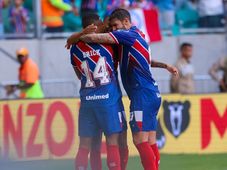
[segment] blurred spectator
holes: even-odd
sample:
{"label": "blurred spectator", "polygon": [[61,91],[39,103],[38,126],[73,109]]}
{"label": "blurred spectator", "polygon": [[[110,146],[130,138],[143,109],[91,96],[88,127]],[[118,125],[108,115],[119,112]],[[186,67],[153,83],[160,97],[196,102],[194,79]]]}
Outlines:
{"label": "blurred spectator", "polygon": [[152,1],[153,0],[137,0],[135,1],[131,1],[130,4],[131,7],[136,8],[151,9],[153,6],[154,8],[154,5]]}
{"label": "blurred spectator", "polygon": [[80,3],[78,3],[78,0],[77,1],[76,3],[75,0],[64,0],[64,2],[68,4],[72,7],[73,11],[74,12],[65,12],[63,17],[64,25],[64,31],[71,32],[79,31],[80,28],[81,30],[82,22],[81,24],[81,19],[79,15],[79,9]]}
{"label": "blurred spectator", "polygon": [[64,12],[68,12],[73,10],[73,8],[67,3],[66,3],[62,0],[43,0],[41,1],[42,15],[42,22],[45,27],[46,25],[46,31],[49,32],[62,32],[63,30],[63,25],[64,25],[62,17],[64,14]]}
{"label": "blurred spectator", "polygon": [[224,7],[223,0],[199,0],[198,7],[200,19],[199,17],[199,26],[203,28],[208,27],[214,28],[215,27],[220,27],[224,26]]}
{"label": "blurred spectator", "polygon": [[[213,79],[217,81],[219,84],[220,92],[227,92],[227,56],[225,57],[219,58],[212,66],[209,71],[209,73]],[[218,72],[221,71],[223,72],[223,75],[221,76],[218,75]]]}
{"label": "blurred spectator", "polygon": [[9,0],[0,0],[0,40],[3,36],[4,32],[3,20],[2,15],[2,9],[8,6],[9,2]]}
{"label": "blurred spectator", "polygon": [[12,30],[14,33],[25,33],[27,28],[27,24],[29,20],[27,8],[26,10],[23,6],[23,0],[14,0],[14,5],[10,8],[9,13],[10,22]]}
{"label": "blurred spectator", "polygon": [[188,0],[175,0],[175,9],[178,10],[185,6],[188,2]]}
{"label": "blurred spectator", "polygon": [[174,76],[171,77],[170,88],[171,92],[174,93],[188,94],[195,93],[194,81],[193,78],[194,72],[194,68],[190,61],[190,60],[192,56],[193,49],[192,44],[188,43],[183,43],[180,48],[180,51],[181,55],[178,59],[176,63],[176,66],[179,72],[179,76],[178,78]]}
{"label": "blurred spectator", "polygon": [[227,0],[224,0],[224,8],[225,20],[227,23]]}
{"label": "blurred spectator", "polygon": [[23,5],[27,10],[32,11],[33,11],[33,6],[34,2],[30,0],[24,0],[24,4]]}
{"label": "blurred spectator", "polygon": [[81,18],[82,17],[87,14],[90,13],[98,13],[98,6],[99,0],[82,0],[81,7],[81,12],[80,10],[81,14]]}
{"label": "blurred spectator", "polygon": [[[197,28],[198,26],[198,21],[199,17],[198,15],[197,6],[195,2],[195,0],[186,1],[184,0],[177,0],[181,2],[178,6],[176,12],[176,24],[180,26],[180,27],[187,28]],[[177,4],[176,5],[177,7]]]}
{"label": "blurred spectator", "polygon": [[174,2],[173,0],[153,0],[153,1],[158,8],[159,9],[160,17],[160,25],[161,29],[170,29],[174,26],[175,22],[175,12],[174,7],[175,9]]}
{"label": "blurred spectator", "polygon": [[197,8],[197,0],[175,0],[175,10],[178,11],[176,10],[181,10],[181,9],[186,7],[187,8],[188,8],[196,10]]}
{"label": "blurred spectator", "polygon": [[109,16],[112,12],[114,10],[117,8],[125,7],[124,6],[124,4],[125,0],[105,0],[107,1],[106,16]]}
{"label": "blurred spectator", "polygon": [[20,83],[17,85],[9,85],[6,87],[7,93],[8,96],[16,90],[19,89],[21,93],[20,94],[20,98],[43,98],[44,96],[43,92],[42,91],[39,79],[39,70],[37,65],[33,62],[31,58],[29,58],[29,53],[27,49],[26,48],[22,48],[17,51],[17,58],[21,66],[20,65],[19,72],[19,79]]}

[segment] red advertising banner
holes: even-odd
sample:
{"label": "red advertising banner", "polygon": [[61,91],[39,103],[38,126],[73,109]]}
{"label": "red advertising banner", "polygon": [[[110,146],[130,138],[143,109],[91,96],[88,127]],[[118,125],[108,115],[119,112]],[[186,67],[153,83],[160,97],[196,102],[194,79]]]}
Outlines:
{"label": "red advertising banner", "polygon": [[[57,159],[74,158],[77,150],[79,140],[77,128],[78,124],[78,115],[80,103],[78,99],[45,99],[43,100],[22,100],[0,101],[0,153],[1,157],[9,157],[18,160],[45,159]],[[162,153],[227,153],[227,94],[213,94],[211,95],[164,95],[158,118],[159,123],[157,137],[157,142]],[[133,145],[129,129],[128,134],[129,147],[130,155],[138,155],[137,151]],[[123,100],[126,112],[129,118],[129,101],[127,97],[124,97]],[[105,155],[105,148],[102,153]]]}

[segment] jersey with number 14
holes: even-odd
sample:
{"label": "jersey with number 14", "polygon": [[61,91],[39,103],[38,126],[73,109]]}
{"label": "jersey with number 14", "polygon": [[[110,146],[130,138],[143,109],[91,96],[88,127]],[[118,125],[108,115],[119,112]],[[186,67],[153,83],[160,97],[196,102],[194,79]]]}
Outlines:
{"label": "jersey with number 14", "polygon": [[121,96],[121,92],[119,87],[117,78],[115,72],[113,58],[113,50],[111,46],[102,44],[88,44],[80,41],[73,45],[71,49],[71,63],[78,73],[78,76],[81,81],[81,86],[80,93],[81,103],[87,106],[97,106],[110,105],[114,104],[118,101]]}

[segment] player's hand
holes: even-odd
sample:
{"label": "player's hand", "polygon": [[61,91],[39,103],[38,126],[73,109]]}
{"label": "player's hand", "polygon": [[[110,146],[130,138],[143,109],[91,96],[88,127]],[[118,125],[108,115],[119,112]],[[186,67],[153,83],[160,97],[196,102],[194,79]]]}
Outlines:
{"label": "player's hand", "polygon": [[172,74],[177,77],[179,77],[179,73],[177,68],[173,66],[169,65],[168,64],[167,69],[171,74]]}
{"label": "player's hand", "polygon": [[15,92],[16,88],[16,86],[14,85],[8,85],[6,86],[5,87],[5,88],[7,96],[8,96]]}
{"label": "player's hand", "polygon": [[71,47],[72,43],[69,42],[69,38],[68,37],[65,47],[68,51]]}
{"label": "player's hand", "polygon": [[67,40],[65,47],[65,48],[70,49],[72,45],[73,44],[77,42],[81,36],[85,35],[86,34],[94,33],[96,30],[97,28],[98,27],[93,24],[90,25],[85,28],[79,33],[75,33],[70,36]]}
{"label": "player's hand", "polygon": [[83,35],[92,33],[96,32],[97,28],[97,26],[93,24],[92,24],[88,26],[82,30],[82,33]]}
{"label": "player's hand", "polygon": [[77,42],[79,38],[79,33],[75,33],[73,34],[68,38],[66,43],[65,48],[70,49],[72,45],[73,44]]}

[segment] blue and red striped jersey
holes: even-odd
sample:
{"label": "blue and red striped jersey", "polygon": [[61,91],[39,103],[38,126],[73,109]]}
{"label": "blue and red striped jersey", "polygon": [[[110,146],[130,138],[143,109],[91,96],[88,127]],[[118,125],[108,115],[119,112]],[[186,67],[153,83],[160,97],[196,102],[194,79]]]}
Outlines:
{"label": "blue and red striped jersey", "polygon": [[121,92],[116,75],[116,71],[114,67],[113,54],[113,50],[110,45],[98,44],[88,44],[80,41],[72,46],[71,51],[71,63],[76,69],[79,74],[78,76],[81,81],[80,97],[82,104],[84,101],[86,105],[109,105],[113,104],[117,102],[121,96]]}
{"label": "blue and red striped jersey", "polygon": [[127,30],[119,30],[111,32],[110,34],[116,42],[116,43],[121,45],[120,47],[121,49],[120,56],[120,66],[122,82],[125,89],[130,99],[134,94],[136,89],[146,88],[156,92],[159,93],[159,91],[156,83],[152,76],[150,68],[150,56],[148,48],[149,47],[145,39],[145,37],[143,33],[134,26]]}

